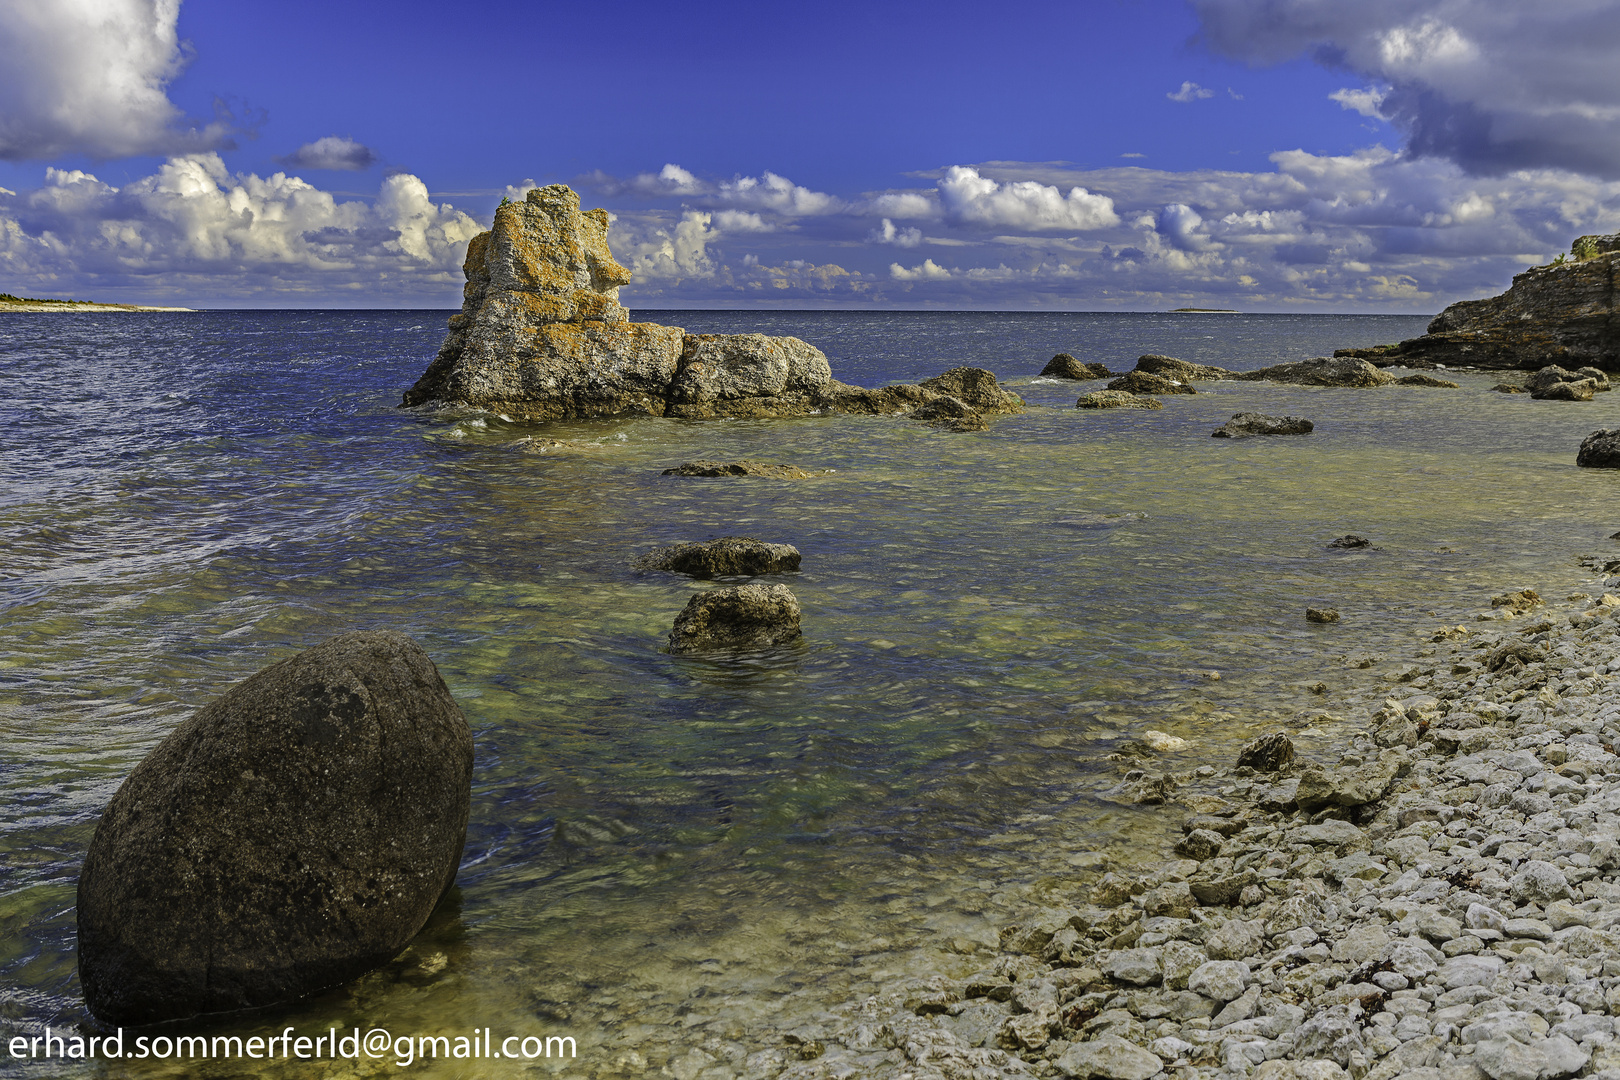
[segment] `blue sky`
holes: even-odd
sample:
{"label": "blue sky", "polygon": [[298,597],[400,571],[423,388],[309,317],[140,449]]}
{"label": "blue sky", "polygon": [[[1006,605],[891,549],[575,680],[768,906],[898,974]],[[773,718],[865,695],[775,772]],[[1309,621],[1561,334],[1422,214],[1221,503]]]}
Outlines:
{"label": "blue sky", "polygon": [[736,3],[440,5],[246,0],[0,0],[0,291],[211,306],[455,306],[461,254],[502,196],[561,181],[613,212],[612,246],[637,277],[623,294],[631,306],[758,306],[1151,310],[1191,304],[1258,310],[1436,311],[1452,300],[1501,290],[1513,272],[1549,257],[1582,232],[1620,230],[1620,2],[1570,0],[1545,12],[1502,0],[1146,0],[1142,2],[821,4],[812,9]]}

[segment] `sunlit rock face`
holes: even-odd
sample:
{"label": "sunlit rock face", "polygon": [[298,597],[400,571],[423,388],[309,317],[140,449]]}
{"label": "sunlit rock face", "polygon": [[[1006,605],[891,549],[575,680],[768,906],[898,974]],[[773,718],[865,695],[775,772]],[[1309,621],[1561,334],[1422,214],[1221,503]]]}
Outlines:
{"label": "sunlit rock face", "polygon": [[1620,270],[1620,236],[1583,236],[1573,243],[1570,256],[1560,262],[1533,268],[1514,277],[1511,287],[1499,296],[1453,304],[1432,321],[1425,336],[1402,342],[1396,349],[1340,350],[1382,364],[1437,364],[1495,369],[1538,370],[1553,363],[1570,369],[1586,366],[1620,372],[1620,315],[1616,306],[1616,277]]}
{"label": "sunlit rock face", "polygon": [[607,243],[608,213],[604,210],[580,211],[578,194],[562,184],[531,191],[523,202],[502,204],[491,229],[472,240],[466,256],[464,302],[435,361],[404,397],[406,406],[434,400],[472,405],[530,419],[560,419],[639,414],[691,418],[800,415],[818,409],[817,393],[834,385],[825,355],[797,338],[759,335],[687,335],[681,328],[633,322],[618,300],[619,288],[631,280],[631,272],[614,260]]}

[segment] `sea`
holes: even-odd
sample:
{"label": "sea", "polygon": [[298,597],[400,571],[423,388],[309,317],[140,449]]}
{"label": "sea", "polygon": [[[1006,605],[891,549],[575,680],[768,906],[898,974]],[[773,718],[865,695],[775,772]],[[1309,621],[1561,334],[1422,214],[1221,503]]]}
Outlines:
{"label": "sea", "polygon": [[[1245,740],[1280,728],[1305,756],[1333,754],[1385,694],[1423,686],[1425,647],[1436,628],[1473,622],[1499,592],[1528,587],[1551,597],[1593,587],[1577,557],[1615,548],[1620,476],[1573,464],[1582,437],[1620,422],[1620,393],[1567,404],[1492,392],[1500,374],[1450,372],[1460,388],[1337,389],[1211,381],[1153,411],[1077,411],[1082,385],[1036,374],[1060,350],[1123,372],[1147,352],[1242,370],[1416,336],[1426,318],[1370,315],[647,310],[634,316],[702,332],[792,334],[822,348],[842,381],[876,387],[970,365],[989,369],[1030,407],[968,434],[895,417],[819,416],[777,421],[626,419],[536,425],[477,410],[397,407],[444,338],[446,311],[265,311],[5,315],[0,325],[0,1050],[44,1031],[98,1034],[76,981],[76,874],[102,809],[134,765],[189,713],[258,669],[351,629],[403,630],[432,656],[475,733],[471,826],[457,886],[402,956],[353,983],[266,1013],[183,1022],[167,1034],[339,1033],[511,1037],[559,1049],[521,1062],[413,1060],[415,1074],[733,1077],[827,1035],[842,1004],[989,964],[1000,928],[1035,904],[1074,903],[1101,871],[1162,859],[1185,811],[1124,800],[1125,776],[1228,767]],[[782,577],[804,609],[802,642],[739,655],[669,655],[664,646],[674,616],[705,583],[632,565],[656,547],[733,534],[797,546],[803,567]],[[3,1076],[344,1076],[398,1063],[176,1058],[101,1063],[0,1056]],[[662,470],[702,457],[796,464],[811,479],[679,478]],[[1225,441],[1210,433],[1241,410],[1312,419],[1311,435]],[[1338,623],[1307,622],[1306,607],[1336,608]],[[1346,533],[1370,539],[1361,550],[1328,546]]]}

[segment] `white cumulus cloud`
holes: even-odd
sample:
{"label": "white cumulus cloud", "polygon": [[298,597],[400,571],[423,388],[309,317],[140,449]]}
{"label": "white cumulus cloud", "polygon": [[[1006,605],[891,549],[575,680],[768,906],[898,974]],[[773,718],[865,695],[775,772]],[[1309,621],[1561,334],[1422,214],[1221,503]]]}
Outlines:
{"label": "white cumulus cloud", "polygon": [[889,268],[890,277],[898,281],[917,281],[950,279],[952,271],[937,264],[930,258],[917,266],[909,269],[898,263],[892,263]]}
{"label": "white cumulus cloud", "polygon": [[1370,118],[1382,119],[1381,107],[1387,91],[1370,88],[1342,88],[1328,95],[1329,99],[1338,103],[1344,108]]}
{"label": "white cumulus cloud", "polygon": [[197,121],[188,119],[167,97],[166,87],[183,69],[187,53],[177,34],[179,0],[0,0],[0,159],[38,161],[76,152],[104,158],[189,152],[229,146],[233,127],[227,120]]}
{"label": "white cumulus cloud", "polygon": [[1166,97],[1170,100],[1183,103],[1214,97],[1214,91],[1190,81],[1184,81],[1178,91],[1166,93]]}
{"label": "white cumulus cloud", "polygon": [[923,235],[920,230],[914,227],[899,228],[888,218],[883,218],[880,227],[867,235],[870,242],[893,245],[904,248],[917,247],[923,240]]}
{"label": "white cumulus cloud", "polygon": [[41,189],[0,198],[0,266],[13,281],[71,282],[77,292],[139,287],[185,296],[256,295],[279,291],[291,294],[350,289],[444,293],[457,279],[467,243],[482,227],[464,212],[432,201],[423,182],[409,173],[386,177],[374,201],[342,201],[296,177],[231,173],[215,153],[170,158],[156,173],[117,188],[84,171],[48,169]]}
{"label": "white cumulus cloud", "polygon": [[1038,230],[1091,230],[1118,224],[1112,200],[1105,196],[1091,193],[1081,187],[1074,187],[1065,195],[1055,186],[1029,181],[1000,182],[981,175],[976,168],[953,165],[937,183],[946,218],[959,223]]}

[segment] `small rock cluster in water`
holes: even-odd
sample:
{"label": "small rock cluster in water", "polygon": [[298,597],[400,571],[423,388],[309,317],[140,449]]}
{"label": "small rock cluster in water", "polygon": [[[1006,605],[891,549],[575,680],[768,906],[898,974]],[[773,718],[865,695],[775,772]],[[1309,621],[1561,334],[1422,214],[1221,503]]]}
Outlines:
{"label": "small rock cluster in water", "polygon": [[1620,704],[1603,691],[1620,667],[1616,595],[1575,596],[1555,610],[1526,589],[1498,597],[1477,625],[1439,629],[1402,695],[1386,700],[1335,765],[1296,759],[1286,736],[1269,736],[1249,746],[1216,794],[1178,794],[1176,777],[1131,774],[1119,798],[1180,803],[1189,814],[1174,853],[1146,870],[1115,866],[1063,905],[1036,910],[1002,931],[1000,952],[964,978],[942,979],[845,1005],[817,1034],[813,1054],[801,1043],[749,1059],[758,1073],[800,1080],[841,1076],[935,1078],[1048,1077],[1290,1080],[1547,1080],[1576,1075],[1620,1076]]}

